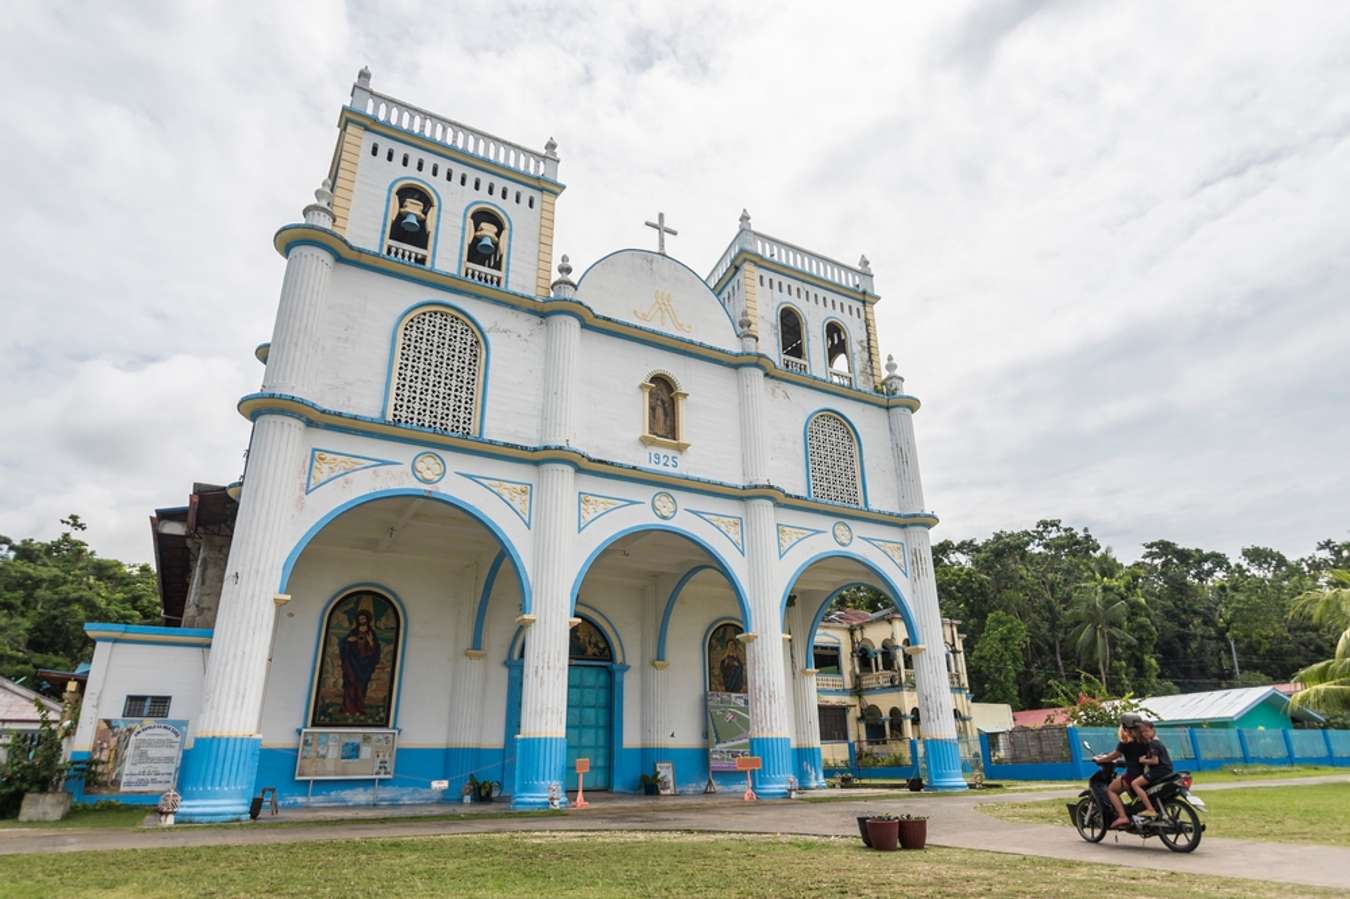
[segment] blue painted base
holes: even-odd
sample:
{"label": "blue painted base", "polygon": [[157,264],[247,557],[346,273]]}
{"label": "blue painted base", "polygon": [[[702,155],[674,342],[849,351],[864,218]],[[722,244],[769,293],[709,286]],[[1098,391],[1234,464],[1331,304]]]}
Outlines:
{"label": "blue painted base", "polygon": [[[529,737],[517,736],[516,741],[515,781],[511,805],[512,809],[541,809],[549,807],[550,787],[555,784],[565,785],[564,766],[567,754],[566,737]],[[566,804],[566,796],[564,791],[561,796],[562,802]]]}
{"label": "blue painted base", "polygon": [[754,773],[752,781],[756,795],[764,799],[785,798],[789,795],[788,784],[788,777],[793,774],[794,760],[789,737],[752,737],[750,741],[751,754],[762,758],[762,767]]}
{"label": "blue painted base", "polygon": [[967,789],[967,785],[963,777],[959,743],[956,739],[924,739],[923,744],[928,773],[928,788],[941,791],[946,790],[954,791]]}
{"label": "blue painted base", "polygon": [[258,737],[198,737],[192,749],[184,752],[179,778],[179,791],[183,798],[177,818],[187,823],[210,823],[247,820],[258,768],[261,742]]}
{"label": "blue painted base", "polygon": [[824,775],[823,757],[821,747],[793,747],[795,762],[795,773],[799,786],[803,789],[820,789],[826,786]]}

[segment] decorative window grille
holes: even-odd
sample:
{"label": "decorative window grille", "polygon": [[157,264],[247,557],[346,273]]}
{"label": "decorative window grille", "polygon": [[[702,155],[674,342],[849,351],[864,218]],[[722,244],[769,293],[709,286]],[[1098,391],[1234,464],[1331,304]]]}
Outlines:
{"label": "decorative window grille", "polygon": [[171,696],[128,695],[124,702],[123,718],[163,718],[168,716],[171,703]]}
{"label": "decorative window grille", "polygon": [[475,435],[482,354],[482,348],[476,331],[460,316],[441,310],[429,310],[417,314],[405,322],[401,331],[394,375],[395,383],[389,416],[392,421],[449,433]]}
{"label": "decorative window grille", "polygon": [[810,420],[807,430],[807,450],[811,497],[854,506],[862,505],[859,471],[858,450],[852,430],[844,420],[834,414],[820,413]]}

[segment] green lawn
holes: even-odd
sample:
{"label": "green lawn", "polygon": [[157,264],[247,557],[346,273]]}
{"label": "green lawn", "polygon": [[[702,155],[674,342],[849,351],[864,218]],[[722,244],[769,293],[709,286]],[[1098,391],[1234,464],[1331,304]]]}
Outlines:
{"label": "green lawn", "polygon": [[[1284,842],[1317,843],[1350,847],[1350,783],[1321,784],[1205,791],[1201,785],[1195,791],[1209,807],[1203,816],[1207,836],[1240,838]],[[991,803],[978,806],[980,811],[1007,820],[1070,826],[1064,799],[1018,803]]]}
{"label": "green lawn", "polygon": [[20,822],[14,819],[0,820],[0,831],[7,828],[41,829],[52,828],[134,828],[140,825],[147,815],[155,810],[153,806],[116,805],[98,808],[90,807],[75,807],[66,818],[58,822]]}
{"label": "green lawn", "polygon": [[1117,894],[1126,886],[1131,897],[1250,897],[1331,896],[1331,892],[1280,885],[954,849],[886,854],[863,849],[858,840],[628,833],[624,834],[503,834],[57,854],[0,857],[0,879],[5,897],[311,896],[581,896],[776,897],[781,896],[886,897],[1009,896],[1074,897]]}
{"label": "green lawn", "polygon": [[1231,782],[1246,780],[1260,780],[1289,779],[1329,775],[1350,775],[1350,769],[1325,766],[1281,766],[1253,764],[1236,766],[1213,770],[1192,773],[1197,784]]}

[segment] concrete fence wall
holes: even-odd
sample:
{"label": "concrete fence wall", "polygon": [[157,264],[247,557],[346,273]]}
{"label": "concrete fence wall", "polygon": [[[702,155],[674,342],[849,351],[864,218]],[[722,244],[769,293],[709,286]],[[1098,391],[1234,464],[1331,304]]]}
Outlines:
{"label": "concrete fence wall", "polygon": [[[1175,727],[1165,727],[1157,730],[1177,769],[1202,771],[1243,764],[1284,765],[1330,765],[1350,767],[1350,730],[1272,730],[1250,729],[1229,730]],[[985,776],[989,779],[1078,780],[1087,778],[1096,770],[1091,756],[1112,751],[1118,742],[1115,728],[1083,728],[1066,726],[979,736]]]}

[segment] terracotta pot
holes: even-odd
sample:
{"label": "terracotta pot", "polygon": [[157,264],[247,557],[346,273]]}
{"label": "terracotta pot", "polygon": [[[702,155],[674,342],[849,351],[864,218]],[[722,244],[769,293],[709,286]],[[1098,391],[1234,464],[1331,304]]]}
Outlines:
{"label": "terracotta pot", "polygon": [[867,848],[872,848],[867,826],[868,816],[859,816],[856,819],[862,841]]}
{"label": "terracotta pot", "polygon": [[870,819],[866,823],[871,848],[881,851],[895,851],[897,847],[900,821],[892,820],[888,821],[884,820]]}
{"label": "terracotta pot", "polygon": [[899,840],[901,847],[905,849],[914,849],[921,850],[925,848],[926,840],[927,820],[923,821],[898,821]]}

